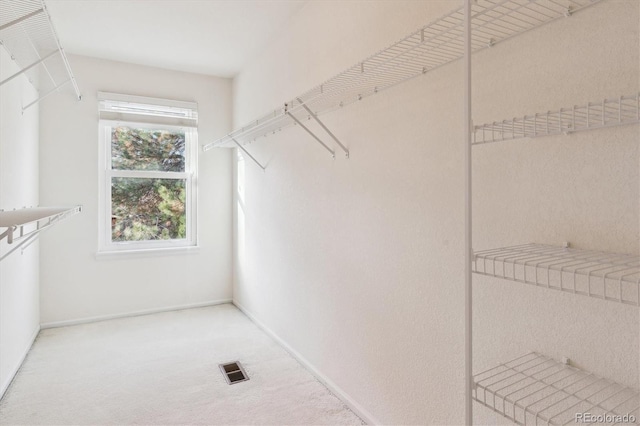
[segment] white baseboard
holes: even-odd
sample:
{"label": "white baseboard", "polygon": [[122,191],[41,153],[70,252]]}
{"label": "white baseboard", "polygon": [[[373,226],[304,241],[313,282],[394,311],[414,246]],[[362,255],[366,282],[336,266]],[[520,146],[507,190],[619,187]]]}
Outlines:
{"label": "white baseboard", "polygon": [[115,314],[83,318],[78,319],[44,323],[40,325],[40,329],[45,329],[76,325],[102,321],[114,319],[132,317],[152,314],[173,311],[211,306],[232,303],[232,299],[221,299],[221,300],[202,302],[151,309]]}
{"label": "white baseboard", "polygon": [[11,373],[0,387],[0,401],[8,388],[18,372],[23,363],[35,340],[40,331],[41,327],[37,326],[30,338],[19,360],[16,364]]}
{"label": "white baseboard", "polygon": [[383,424],[378,421],[363,407],[354,400],[340,388],[318,370],[298,352],[289,345],[274,332],[234,299],[232,303],[241,311],[253,322],[261,329],[279,344],[292,356],[309,371],[333,393],[339,397],[353,412],[369,425],[378,425]]}

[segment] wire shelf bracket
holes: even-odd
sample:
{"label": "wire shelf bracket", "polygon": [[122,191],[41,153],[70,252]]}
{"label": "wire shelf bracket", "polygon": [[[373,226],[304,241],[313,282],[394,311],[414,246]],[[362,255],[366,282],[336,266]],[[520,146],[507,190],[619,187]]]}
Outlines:
{"label": "wire shelf bracket", "polygon": [[559,362],[540,354],[533,352],[497,366],[474,376],[475,387],[472,394],[474,400],[520,425],[555,425],[604,423],[615,424],[636,424],[640,417],[640,393],[635,389],[627,387],[570,365],[570,361]]}
{"label": "wire shelf bracket", "polygon": [[564,134],[601,128],[612,127],[640,123],[640,92],[636,94],[584,104],[545,113],[537,113],[533,115],[480,125],[474,127],[474,145],[524,138],[533,138]]}
{"label": "wire shelf bracket", "polygon": [[[309,119],[316,120],[348,157],[349,151],[319,120],[320,115],[336,110],[413,78],[463,58],[464,54],[464,7],[461,7],[432,22],[397,42],[367,58],[290,101],[285,102],[286,110],[281,108],[264,115],[221,138],[202,147],[204,151],[217,147],[236,147],[236,142],[242,145],[281,131]],[[559,19],[564,19],[603,0],[477,0],[471,4],[471,51],[475,52],[488,48],[513,37]],[[313,135],[333,156],[333,149]]]}
{"label": "wire shelf bracket", "polygon": [[20,247],[26,248],[40,233],[61,221],[82,211],[82,205],[71,207],[39,207],[8,211],[0,211],[0,228],[7,228],[0,235],[0,242],[6,238],[8,244],[13,247],[0,257],[0,261],[5,258]]}
{"label": "wire shelf bracket", "polygon": [[313,113],[306,104],[305,104],[298,98],[301,106],[306,110],[309,115],[309,117],[314,119],[321,127],[336,143],[345,153],[346,158],[349,158],[349,151],[347,147],[341,143],[341,142],[326,126],[318,117],[317,114]]}
{"label": "wire shelf bracket", "polygon": [[577,249],[532,243],[523,245],[479,251],[474,254],[472,269],[475,274],[489,276],[610,301],[636,306],[640,306],[640,256]]}
{"label": "wire shelf bracket", "polygon": [[233,141],[240,150],[241,150],[253,161],[264,171],[266,170],[266,167],[264,166],[254,157],[238,142],[234,139],[232,138]]}
{"label": "wire shelf bracket", "polygon": [[0,86],[23,74],[26,76],[40,94],[38,98],[22,108],[23,112],[47,96],[70,83],[78,100],[82,98],[77,83],[43,0],[14,0],[0,2],[0,42],[20,69],[18,72],[0,82]]}
{"label": "wire shelf bracket", "polygon": [[332,155],[332,158],[335,158],[335,151],[334,151],[328,146],[317,136],[307,127],[297,118],[294,115],[287,111],[286,113],[292,118],[297,125],[298,125],[317,141],[320,144]]}

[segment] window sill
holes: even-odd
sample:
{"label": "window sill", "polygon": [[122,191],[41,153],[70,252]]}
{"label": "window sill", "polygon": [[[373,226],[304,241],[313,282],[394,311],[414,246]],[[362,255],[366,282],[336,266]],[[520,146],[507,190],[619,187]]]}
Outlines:
{"label": "window sill", "polygon": [[167,256],[184,255],[190,255],[199,253],[201,247],[197,246],[188,246],[186,247],[172,247],[164,248],[142,249],[121,250],[105,251],[99,251],[95,253],[96,260],[111,260],[124,259]]}

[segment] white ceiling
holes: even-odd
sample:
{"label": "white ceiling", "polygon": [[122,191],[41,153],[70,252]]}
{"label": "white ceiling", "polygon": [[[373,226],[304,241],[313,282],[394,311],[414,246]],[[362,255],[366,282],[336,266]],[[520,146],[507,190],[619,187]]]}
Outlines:
{"label": "white ceiling", "polygon": [[46,0],[46,4],[63,48],[70,53],[169,69],[228,77],[234,76],[268,41],[308,0]]}

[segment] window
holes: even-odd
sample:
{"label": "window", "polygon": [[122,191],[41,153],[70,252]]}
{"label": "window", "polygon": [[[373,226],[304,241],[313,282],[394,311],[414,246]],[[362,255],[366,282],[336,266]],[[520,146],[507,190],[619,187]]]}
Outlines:
{"label": "window", "polygon": [[100,225],[99,252],[177,248],[196,246],[196,234],[197,105],[192,103],[105,93],[99,93],[100,131]]}

